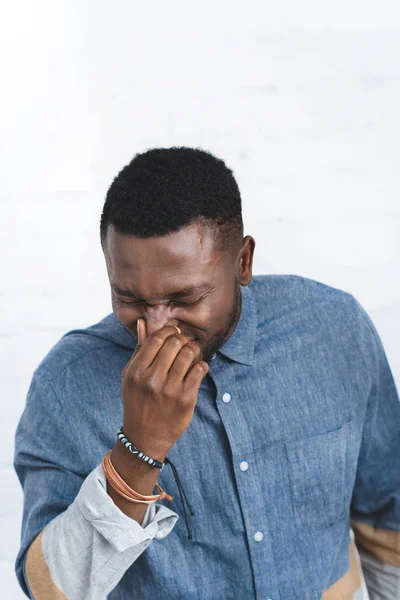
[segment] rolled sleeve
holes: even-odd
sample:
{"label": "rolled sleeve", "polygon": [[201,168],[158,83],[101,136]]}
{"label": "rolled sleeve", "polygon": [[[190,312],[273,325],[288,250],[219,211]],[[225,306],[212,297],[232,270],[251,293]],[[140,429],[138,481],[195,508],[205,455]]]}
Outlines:
{"label": "rolled sleeve", "polygon": [[148,507],[142,525],[126,516],[114,503],[106,491],[106,480],[100,464],[86,478],[75,500],[67,510],[48,524],[44,530],[42,542],[43,553],[54,583],[67,597],[94,599],[102,598],[112,591],[124,574],[127,569],[142,553],[154,539],[161,539],[167,536],[174,526],[178,515],[161,504],[153,504]]}

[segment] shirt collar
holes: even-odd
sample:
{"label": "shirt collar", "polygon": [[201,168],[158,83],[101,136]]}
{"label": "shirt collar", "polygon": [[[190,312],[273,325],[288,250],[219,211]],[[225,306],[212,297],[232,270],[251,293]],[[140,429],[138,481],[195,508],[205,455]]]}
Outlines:
{"label": "shirt collar", "polygon": [[257,325],[257,314],[251,290],[249,286],[243,287],[241,285],[240,289],[242,300],[242,305],[240,318],[234,331],[225,343],[219,348],[219,352],[228,358],[236,362],[251,366],[253,364]]}

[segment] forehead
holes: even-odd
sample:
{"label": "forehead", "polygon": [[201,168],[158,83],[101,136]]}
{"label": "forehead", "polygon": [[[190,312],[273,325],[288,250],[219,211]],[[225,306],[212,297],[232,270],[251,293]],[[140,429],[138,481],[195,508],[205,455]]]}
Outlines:
{"label": "forehead", "polygon": [[222,271],[226,270],[232,262],[229,252],[216,250],[211,229],[200,224],[193,224],[174,233],[164,236],[152,238],[142,238],[117,233],[111,225],[107,233],[104,250],[110,282],[118,285],[138,288],[145,294],[148,290],[152,294],[158,290],[169,289],[175,289],[202,281],[216,282]]}

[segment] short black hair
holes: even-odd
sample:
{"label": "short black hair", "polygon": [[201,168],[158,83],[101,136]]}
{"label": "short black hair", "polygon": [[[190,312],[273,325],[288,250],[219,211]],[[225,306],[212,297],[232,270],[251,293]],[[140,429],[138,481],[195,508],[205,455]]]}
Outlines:
{"label": "short black hair", "polygon": [[156,237],[175,232],[192,223],[199,222],[213,228],[219,249],[225,249],[233,242],[234,246],[241,243],[243,232],[241,201],[240,192],[232,171],[226,165],[224,161],[203,150],[189,147],[173,147],[169,148],[155,148],[136,155],[129,164],[124,167],[113,181],[107,193],[101,217],[100,228],[101,245],[104,246],[108,226],[112,225],[117,232],[144,238]]}

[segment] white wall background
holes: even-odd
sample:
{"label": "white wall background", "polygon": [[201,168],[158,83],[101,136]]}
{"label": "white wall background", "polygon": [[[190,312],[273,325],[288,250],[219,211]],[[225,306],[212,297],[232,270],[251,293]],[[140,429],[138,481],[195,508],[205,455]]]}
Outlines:
{"label": "white wall background", "polygon": [[111,311],[106,273],[98,239],[98,224],[105,192],[116,172],[139,151],[159,145],[194,145],[208,149],[225,159],[234,170],[242,190],[246,231],[257,239],[256,272],[300,274],[349,291],[365,306],[380,331],[397,383],[400,379],[400,205],[399,135],[400,131],[400,8],[397,1],[245,1],[159,2],[87,0],[2,0],[0,23],[1,256],[0,379],[0,577],[4,599],[22,598],[13,575],[13,562],[18,549],[22,496],[12,466],[13,438],[32,373],[49,348],[70,328],[91,325]]}

